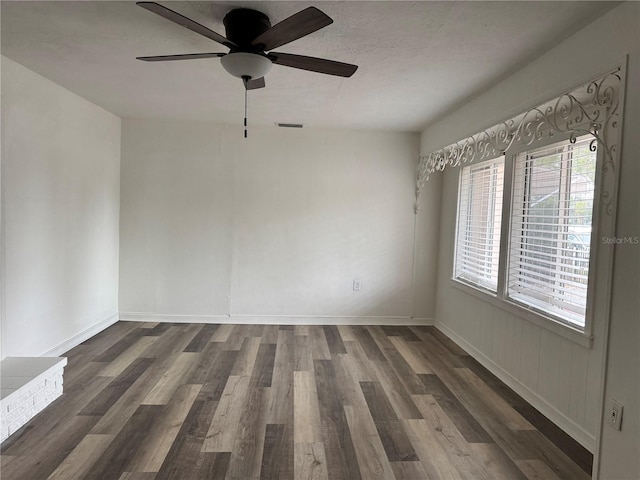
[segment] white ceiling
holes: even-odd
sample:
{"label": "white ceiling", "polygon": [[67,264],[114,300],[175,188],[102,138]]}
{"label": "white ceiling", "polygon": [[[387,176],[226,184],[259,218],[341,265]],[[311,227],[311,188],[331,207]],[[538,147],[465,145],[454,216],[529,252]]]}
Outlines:
{"label": "white ceiling", "polygon": [[[249,92],[249,116],[251,124],[296,123],[323,127],[417,131],[615,6],[614,2],[569,1],[427,2],[288,1],[158,2],[224,35],[222,19],[231,8],[248,7],[267,13],[273,24],[312,4],[335,19],[332,25],[276,50],[284,52],[323,57],[359,65],[359,70],[349,80],[275,65],[266,78],[267,88]],[[1,53],[121,117],[145,117],[220,122],[237,125],[243,118],[243,87],[241,81],[227,74],[216,59],[154,63],[137,62],[135,56],[225,51],[225,47],[166,20],[127,1],[43,1],[1,1]]]}

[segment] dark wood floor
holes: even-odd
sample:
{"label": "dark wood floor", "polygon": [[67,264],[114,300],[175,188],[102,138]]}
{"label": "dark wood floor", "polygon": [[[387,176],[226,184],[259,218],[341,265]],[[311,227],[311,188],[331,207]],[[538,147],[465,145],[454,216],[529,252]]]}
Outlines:
{"label": "dark wood floor", "polygon": [[2,445],[1,480],[78,479],[182,479],[287,480],[336,479],[353,480],[454,479],[485,480],[549,479],[576,480],[588,478],[593,457],[433,327],[369,327],[158,324],[120,322],[68,352],[64,395]]}

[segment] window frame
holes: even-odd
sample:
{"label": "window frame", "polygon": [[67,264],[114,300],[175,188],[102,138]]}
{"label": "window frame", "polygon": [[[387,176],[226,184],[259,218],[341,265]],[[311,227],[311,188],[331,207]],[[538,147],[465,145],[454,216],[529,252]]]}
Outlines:
{"label": "window frame", "polygon": [[[495,292],[466,280],[455,277],[459,221],[459,209],[457,209],[455,232],[455,245],[451,283],[456,288],[477,297],[546,329],[550,330],[585,347],[590,347],[593,339],[592,335],[594,311],[594,300],[600,249],[597,240],[601,234],[602,228],[600,224],[601,212],[600,198],[602,178],[602,166],[604,159],[603,149],[597,144],[590,245],[590,252],[585,320],[584,329],[578,326],[533,306],[508,298],[508,275],[511,240],[514,177],[515,173],[515,163],[518,155],[562,142],[570,141],[572,134],[566,133],[545,137],[529,145],[513,144],[504,154],[504,172],[498,274],[498,284]],[[463,169],[460,168],[458,184],[458,203],[460,200],[460,188]]]}
{"label": "window frame", "polygon": [[[463,176],[465,168],[481,167],[483,164],[492,162],[495,163],[502,159],[502,168],[503,172],[502,187],[502,203],[504,199],[504,176],[506,169],[505,160],[503,156],[483,160],[461,168],[458,181],[458,195],[456,213],[456,231],[454,247],[454,255],[453,278],[460,282],[467,284],[491,294],[496,294],[499,288],[500,282],[500,268],[501,246],[500,242],[502,235],[503,222],[502,217],[498,228],[498,263],[496,275],[497,281],[495,290],[489,286],[480,282],[476,282],[471,279],[457,276],[458,252],[458,239],[461,216],[461,211],[460,207],[461,199],[461,189],[463,181]],[[494,200],[494,206],[502,212],[503,205],[499,204]]]}

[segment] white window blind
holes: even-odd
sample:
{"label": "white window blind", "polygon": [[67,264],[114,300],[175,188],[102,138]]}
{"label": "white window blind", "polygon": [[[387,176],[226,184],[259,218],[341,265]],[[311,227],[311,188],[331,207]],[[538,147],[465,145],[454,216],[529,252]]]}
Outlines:
{"label": "white window blind", "polygon": [[585,321],[590,253],[592,220],[596,167],[596,152],[591,150],[590,146],[593,139],[589,136],[580,138],[576,143],[563,142],[521,154],[516,157],[514,166],[509,259],[507,278],[507,296],[511,299],[544,312],[574,326],[584,327]]}
{"label": "white window blind", "polygon": [[459,189],[457,239],[455,269],[455,277],[493,291],[497,289],[499,258],[500,232],[504,169],[504,158],[499,158],[462,168]]}

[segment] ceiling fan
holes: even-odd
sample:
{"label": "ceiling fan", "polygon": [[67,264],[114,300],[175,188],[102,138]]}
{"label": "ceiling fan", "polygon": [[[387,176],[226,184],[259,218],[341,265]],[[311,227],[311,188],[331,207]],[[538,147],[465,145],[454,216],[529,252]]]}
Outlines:
{"label": "ceiling fan", "polygon": [[220,57],[223,68],[232,75],[242,79],[246,90],[256,89],[265,87],[264,75],[269,71],[274,63],[280,65],[325,74],[344,77],[352,77],[358,66],[326,59],[271,51],[274,49],[317,31],[331,24],[333,20],[315,7],[309,7],[272,26],[268,16],[256,10],[241,8],[231,10],[223,19],[226,33],[225,37],[182,15],[155,2],[137,2],[137,5],[223,45],[231,50],[227,53],[200,53],[137,57],[137,59],[150,62],[210,58]]}

